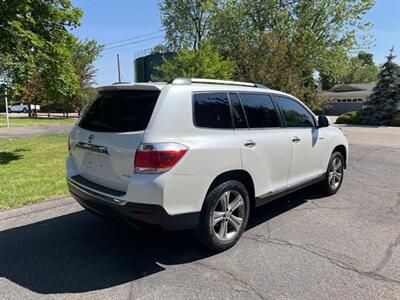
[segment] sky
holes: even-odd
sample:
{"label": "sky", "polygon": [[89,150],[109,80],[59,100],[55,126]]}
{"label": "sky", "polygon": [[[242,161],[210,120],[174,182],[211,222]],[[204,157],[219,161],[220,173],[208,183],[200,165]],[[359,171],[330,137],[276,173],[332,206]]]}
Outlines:
{"label": "sky", "polygon": [[[163,32],[158,7],[156,0],[72,0],[73,5],[82,9],[84,13],[80,26],[72,31],[81,39],[95,39],[100,43],[106,45],[102,55],[95,63],[97,70],[97,85],[109,84],[118,81],[117,64],[117,52],[120,56],[122,81],[134,81],[134,71],[133,62],[135,58],[156,45],[164,42]],[[393,45],[398,55],[397,62],[399,62],[400,52],[400,0],[376,0],[375,6],[364,17],[374,24],[372,31],[374,40],[368,52],[373,53],[375,62],[381,64]],[[122,44],[127,44],[122,47],[114,48]]]}

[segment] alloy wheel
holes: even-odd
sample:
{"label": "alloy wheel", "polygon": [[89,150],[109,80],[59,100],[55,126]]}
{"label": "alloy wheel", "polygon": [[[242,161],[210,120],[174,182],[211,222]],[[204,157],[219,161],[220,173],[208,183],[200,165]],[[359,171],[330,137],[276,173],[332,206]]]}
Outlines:
{"label": "alloy wheel", "polygon": [[238,191],[234,190],[230,190],[225,192],[220,196],[213,212],[212,224],[214,233],[217,238],[222,241],[227,241],[233,239],[238,234],[241,229],[245,215],[245,204],[242,195]]}
{"label": "alloy wheel", "polygon": [[332,189],[336,189],[339,187],[343,174],[343,164],[340,158],[339,157],[335,157],[332,161],[331,165],[328,172],[328,182]]}

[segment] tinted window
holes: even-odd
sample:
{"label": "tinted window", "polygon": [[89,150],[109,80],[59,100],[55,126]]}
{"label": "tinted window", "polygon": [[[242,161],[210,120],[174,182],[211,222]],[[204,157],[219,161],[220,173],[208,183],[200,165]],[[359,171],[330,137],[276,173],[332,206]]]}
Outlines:
{"label": "tinted window", "polygon": [[287,98],[278,96],[277,98],[279,107],[282,111],[287,127],[314,127],[314,120],[312,116],[301,104],[294,100]]}
{"label": "tinted window", "polygon": [[230,93],[229,96],[232,109],[233,119],[234,117],[235,128],[248,128],[244,112],[238,96],[234,93]]}
{"label": "tinted window", "polygon": [[278,119],[277,113],[270,97],[270,96],[262,94],[248,94],[240,93],[239,95],[245,111],[250,128],[251,128],[281,127]]}
{"label": "tinted window", "polygon": [[230,111],[228,98],[226,93],[200,93],[194,95],[194,111],[195,125],[199,127],[214,128],[232,128],[232,125]]}
{"label": "tinted window", "polygon": [[83,115],[82,119],[79,123],[80,127],[91,131],[108,132],[122,132],[139,131],[144,130],[147,126],[151,116],[159,94],[159,91],[128,91],[107,91],[101,92],[97,100],[88,108],[87,112]]}

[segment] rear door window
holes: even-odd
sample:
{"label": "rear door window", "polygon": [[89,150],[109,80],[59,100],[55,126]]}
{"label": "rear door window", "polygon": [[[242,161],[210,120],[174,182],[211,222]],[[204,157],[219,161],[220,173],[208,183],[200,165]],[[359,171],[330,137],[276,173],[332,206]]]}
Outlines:
{"label": "rear door window", "polygon": [[159,91],[127,90],[119,91],[106,91],[100,92],[99,96],[88,109],[77,126],[87,130],[101,132],[128,132],[141,131],[146,129],[160,93]]}
{"label": "rear door window", "polygon": [[227,93],[199,93],[193,95],[194,107],[194,120],[195,126],[199,127],[219,129],[232,129],[232,123],[229,104]]}
{"label": "rear door window", "polygon": [[266,94],[257,94],[243,93],[239,93],[239,96],[246,114],[247,119],[250,128],[260,128],[279,127],[281,126],[278,117],[277,112],[273,104],[272,100],[270,96]]}

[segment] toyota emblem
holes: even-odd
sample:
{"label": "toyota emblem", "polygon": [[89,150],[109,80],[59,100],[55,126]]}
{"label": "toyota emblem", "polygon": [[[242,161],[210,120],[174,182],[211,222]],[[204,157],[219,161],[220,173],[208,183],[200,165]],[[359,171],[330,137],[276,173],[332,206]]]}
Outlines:
{"label": "toyota emblem", "polygon": [[93,143],[94,139],[94,135],[92,134],[90,135],[89,135],[88,139],[88,143],[91,144]]}

